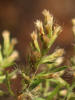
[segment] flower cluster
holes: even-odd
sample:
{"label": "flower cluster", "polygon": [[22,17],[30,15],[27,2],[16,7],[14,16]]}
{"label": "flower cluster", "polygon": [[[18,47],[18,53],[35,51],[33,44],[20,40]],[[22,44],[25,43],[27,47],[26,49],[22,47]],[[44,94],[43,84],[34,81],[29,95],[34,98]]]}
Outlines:
{"label": "flower cluster", "polygon": [[[30,70],[31,69],[35,68],[34,69],[36,70],[32,72],[34,73],[27,74],[29,73],[22,73],[22,75],[24,78],[25,79],[24,84],[24,91],[22,95],[21,93],[21,96],[27,100],[28,96],[29,98],[29,100],[45,100],[44,98],[48,98],[46,100],[53,100],[51,99],[50,99],[50,95],[52,95],[52,94],[55,90],[54,87],[52,86],[52,87],[54,90],[54,91],[50,91],[49,90],[50,86],[51,87],[49,84],[51,83],[52,84],[52,80],[56,80],[53,84],[56,85],[57,90],[62,87],[60,85],[66,86],[64,85],[68,84],[60,77],[64,74],[64,70],[61,70],[65,68],[66,67],[58,67],[63,61],[64,49],[58,48],[60,49],[57,49],[53,52],[50,54],[49,53],[50,50],[57,37],[58,37],[62,30],[61,26],[57,25],[54,25],[54,23],[53,16],[45,9],[42,13],[44,16],[44,21],[38,20],[36,20],[35,24],[34,22],[35,26],[35,32],[34,30],[31,34],[32,41],[31,45],[32,49],[31,47],[31,53],[29,59],[29,63],[27,67],[29,66]],[[43,67],[43,69],[39,74],[39,68],[40,70],[42,66],[45,66],[45,70]],[[52,97],[53,98],[55,96],[52,96]],[[45,85],[45,87],[42,86]],[[58,70],[60,71],[55,71]],[[28,81],[28,85],[27,83]],[[58,84],[59,82],[59,86]],[[30,78],[27,78],[28,77]]]}
{"label": "flower cluster", "polygon": [[7,85],[8,91],[6,94],[4,91],[0,90],[0,95],[9,94],[9,92],[12,96],[13,94],[13,93],[10,86],[10,81],[9,80],[13,78],[15,78],[13,77],[17,75],[17,72],[16,74],[17,70],[13,71],[10,73],[9,74],[7,70],[6,72],[6,68],[10,67],[14,64],[15,60],[19,57],[18,51],[14,50],[14,46],[15,46],[17,42],[16,38],[10,39],[10,32],[6,31],[4,31],[2,35],[3,37],[3,45],[0,44],[0,84],[3,83],[5,83]]}
{"label": "flower cluster", "polygon": [[13,63],[18,57],[18,52],[16,51],[14,51],[14,47],[17,42],[18,41],[14,38],[10,40],[10,33],[8,31],[4,31],[3,34],[4,43],[3,44],[3,48],[0,44],[0,65],[2,69],[3,69],[13,64]]}

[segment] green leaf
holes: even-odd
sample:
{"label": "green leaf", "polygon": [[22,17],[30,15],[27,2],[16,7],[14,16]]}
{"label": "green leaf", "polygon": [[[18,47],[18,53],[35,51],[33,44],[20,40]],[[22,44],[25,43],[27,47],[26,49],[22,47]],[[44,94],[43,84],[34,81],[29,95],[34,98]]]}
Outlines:
{"label": "green leaf", "polygon": [[37,40],[34,40],[34,44],[36,49],[37,49],[38,52],[40,52],[40,48]]}
{"label": "green leaf", "polygon": [[6,93],[1,90],[0,91],[0,96],[6,95]]}
{"label": "green leaf", "polygon": [[5,60],[1,66],[3,68],[12,67],[10,66],[14,65],[14,62],[8,62],[6,59],[6,62]]}
{"label": "green leaf", "polygon": [[5,78],[6,78],[5,75],[0,75],[0,84],[4,82]]}
{"label": "green leaf", "polygon": [[46,64],[54,62],[57,58],[62,56],[64,54],[64,50],[62,49],[57,49],[56,51],[51,54],[47,56],[42,57],[40,60],[39,64],[45,64],[48,63]]}
{"label": "green leaf", "polygon": [[40,79],[34,79],[31,83],[30,87],[29,88],[31,91],[33,89],[41,83],[43,81]]}
{"label": "green leaf", "polygon": [[46,100],[40,97],[38,97],[33,99],[34,100]]}
{"label": "green leaf", "polygon": [[48,45],[48,49],[50,49],[53,44],[61,31],[61,27],[60,26],[56,26],[55,31],[54,29],[54,34],[52,36]]}
{"label": "green leaf", "polygon": [[11,87],[9,78],[8,71],[6,74],[6,82],[9,93],[13,96],[14,96],[14,94],[12,90],[11,91]]}
{"label": "green leaf", "polygon": [[70,100],[75,100],[75,97],[71,97]]}
{"label": "green leaf", "polygon": [[66,69],[68,67],[66,66],[63,66],[59,67],[55,68],[55,67],[49,70],[52,72],[58,72]]}
{"label": "green leaf", "polygon": [[46,100],[53,100],[53,97],[59,92],[60,86],[59,84],[52,92],[51,91]]}
{"label": "green leaf", "polygon": [[[4,75],[0,75],[0,84],[4,82],[6,78],[6,76]],[[17,71],[17,70],[14,71],[8,74],[8,76],[11,80],[11,76],[12,78],[14,74],[15,75]]]}

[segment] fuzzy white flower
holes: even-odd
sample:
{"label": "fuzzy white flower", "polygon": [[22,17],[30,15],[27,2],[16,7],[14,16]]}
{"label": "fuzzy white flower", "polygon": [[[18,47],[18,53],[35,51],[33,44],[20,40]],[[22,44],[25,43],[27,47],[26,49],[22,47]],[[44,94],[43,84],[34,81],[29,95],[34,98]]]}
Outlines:
{"label": "fuzzy white flower", "polygon": [[10,32],[6,30],[2,32],[4,33],[2,35],[4,39],[4,40],[9,41],[10,33]]}
{"label": "fuzzy white flower", "polygon": [[61,26],[56,25],[58,26],[54,27],[54,34],[60,35],[58,34],[60,34],[62,30]]}
{"label": "fuzzy white flower", "polygon": [[17,59],[15,58],[18,58],[19,54],[17,51],[16,51],[15,51],[8,57],[9,61],[10,62],[11,62]]}
{"label": "fuzzy white flower", "polygon": [[59,65],[63,62],[64,58],[62,57],[58,57],[60,58],[57,58],[55,62],[56,62],[57,65]]}
{"label": "fuzzy white flower", "polygon": [[49,11],[45,9],[45,11],[44,9],[42,13],[45,17],[45,19],[47,23],[48,24],[52,26],[53,24],[53,17],[49,12]]}
{"label": "fuzzy white flower", "polygon": [[60,93],[61,96],[65,96],[66,95],[68,91],[65,89],[63,90],[61,90]]}
{"label": "fuzzy white flower", "polygon": [[16,79],[17,77],[17,75],[15,74],[10,78],[12,79]]}
{"label": "fuzzy white flower", "polygon": [[65,49],[56,49],[54,53],[55,57],[60,57],[65,53],[64,50]]}
{"label": "fuzzy white flower", "polygon": [[40,53],[39,43],[38,45],[37,35],[35,31],[34,30],[31,34],[31,37],[33,41],[35,47]]}
{"label": "fuzzy white flower", "polygon": [[10,32],[8,31],[4,31],[2,35],[4,40],[4,54],[6,55],[8,51],[8,49],[10,45]]}
{"label": "fuzzy white flower", "polygon": [[42,21],[38,20],[35,22],[35,24],[37,28],[40,32],[42,34],[44,34],[43,24]]}

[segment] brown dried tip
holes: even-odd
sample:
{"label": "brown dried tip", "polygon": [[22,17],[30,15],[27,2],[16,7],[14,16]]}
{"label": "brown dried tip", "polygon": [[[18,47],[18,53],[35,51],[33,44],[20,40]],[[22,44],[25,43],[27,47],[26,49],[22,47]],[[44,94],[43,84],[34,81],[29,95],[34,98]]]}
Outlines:
{"label": "brown dried tip", "polygon": [[33,54],[34,55],[36,59],[41,57],[41,56],[40,52],[34,51]]}
{"label": "brown dried tip", "polygon": [[18,42],[16,38],[13,38],[11,41],[11,43],[12,45],[16,45]]}
{"label": "brown dried tip", "polygon": [[50,40],[46,35],[41,36],[43,37],[44,42],[48,44]]}

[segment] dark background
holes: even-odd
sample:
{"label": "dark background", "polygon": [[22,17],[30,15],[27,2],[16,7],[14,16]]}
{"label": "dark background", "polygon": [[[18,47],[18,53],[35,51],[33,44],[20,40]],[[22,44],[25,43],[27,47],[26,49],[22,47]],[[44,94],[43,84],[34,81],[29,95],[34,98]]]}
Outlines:
{"label": "dark background", "polygon": [[[34,29],[34,21],[37,19],[42,19],[42,15],[41,13],[43,9],[47,9],[54,15],[55,21],[55,22],[59,24],[63,27],[63,31],[61,35],[59,37],[57,41],[55,42],[54,47],[54,48],[58,45],[60,47],[65,48],[67,58],[73,53],[72,50],[73,50],[72,46],[73,38],[72,28],[71,19],[75,17],[75,0],[0,0],[0,42],[2,39],[1,34],[3,30],[9,30],[11,32],[11,36],[17,38],[19,42],[17,46],[17,48],[20,53],[20,62],[21,60],[24,64],[26,57],[26,55],[29,49],[30,35],[30,34]],[[18,83],[20,80],[19,78],[18,81],[14,81],[14,87],[16,87],[16,91],[18,91],[20,86]],[[1,99],[1,97],[0,96],[0,100],[8,100],[9,99],[8,98]],[[11,100],[11,98],[10,97],[9,100]]]}
{"label": "dark background", "polygon": [[34,25],[33,25],[35,20],[38,19],[42,18],[42,14],[41,13],[43,9],[47,9],[54,15],[56,22],[56,23],[60,24],[63,28],[63,32],[62,33],[58,39],[59,40],[55,43],[61,47],[66,47],[64,48],[69,50],[71,49],[70,46],[73,40],[72,28],[71,19],[75,17],[75,0],[0,0],[0,35],[3,30],[9,30],[14,38],[14,36],[16,36],[19,42],[17,47],[20,52],[20,56],[23,61],[25,58],[25,56],[28,50],[30,38],[30,35],[29,34],[33,31],[34,27]]}

